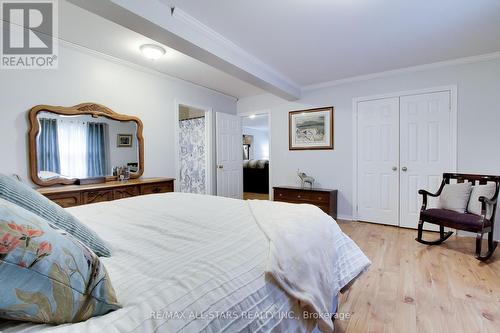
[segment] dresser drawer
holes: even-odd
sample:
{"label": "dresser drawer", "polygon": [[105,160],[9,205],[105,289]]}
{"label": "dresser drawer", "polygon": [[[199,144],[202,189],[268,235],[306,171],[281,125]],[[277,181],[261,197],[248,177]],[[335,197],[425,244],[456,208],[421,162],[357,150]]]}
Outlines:
{"label": "dresser drawer", "polygon": [[300,204],[311,204],[316,206],[326,213],[335,218],[337,217],[337,190],[320,189],[316,188],[311,190],[311,189],[296,187],[284,186],[286,187],[274,187],[274,201],[286,202]]}
{"label": "dresser drawer", "polygon": [[162,183],[142,185],[141,184],[141,188],[140,193],[143,195],[152,194],[163,193],[172,192],[173,190],[173,182],[166,182]]}
{"label": "dresser drawer", "polygon": [[100,202],[111,201],[113,200],[113,191],[111,190],[106,190],[102,191],[92,191],[84,192],[83,195],[83,203],[86,204],[96,203]]}
{"label": "dresser drawer", "polygon": [[115,189],[113,193],[113,198],[114,200],[132,197],[140,195],[140,191],[139,186],[134,186],[132,187],[127,187],[123,188]]}
{"label": "dresser drawer", "polygon": [[148,178],[144,179],[133,179],[126,181],[110,181],[103,183],[79,185],[70,185],[54,187],[50,187],[37,189],[39,193],[63,207],[69,207],[108,201],[138,196],[145,194],[172,192],[174,188],[174,179],[170,178]]}
{"label": "dresser drawer", "polygon": [[284,200],[289,201],[293,200],[295,202],[312,202],[320,204],[323,203],[328,206],[330,199],[330,193],[324,192],[315,192],[306,190],[300,191],[296,190],[278,189],[275,192],[275,200],[277,201]]}
{"label": "dresser drawer", "polygon": [[60,206],[64,208],[81,205],[82,204],[81,197],[80,193],[76,192],[77,193],[73,193],[55,194],[47,195],[46,197]]}

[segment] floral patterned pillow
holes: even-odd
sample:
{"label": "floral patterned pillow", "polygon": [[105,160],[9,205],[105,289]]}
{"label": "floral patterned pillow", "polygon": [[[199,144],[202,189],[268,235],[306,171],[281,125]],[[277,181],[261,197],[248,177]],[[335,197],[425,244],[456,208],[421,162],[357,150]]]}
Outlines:
{"label": "floral patterned pillow", "polygon": [[10,202],[0,199],[0,318],[4,319],[56,324],[80,322],[94,316],[99,316],[120,308],[113,288],[105,268],[97,256],[83,244],[70,235],[59,229],[55,229],[44,219]]}

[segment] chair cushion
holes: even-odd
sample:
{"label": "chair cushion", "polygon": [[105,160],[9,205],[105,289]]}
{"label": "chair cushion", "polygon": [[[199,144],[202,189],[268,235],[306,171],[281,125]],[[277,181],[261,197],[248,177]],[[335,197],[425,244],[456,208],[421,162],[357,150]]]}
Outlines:
{"label": "chair cushion", "polygon": [[465,213],[470,196],[472,185],[469,181],[465,183],[449,184],[445,185],[441,194],[439,197],[438,206],[437,208],[446,209],[455,211],[459,213]]}
{"label": "chair cushion", "polygon": [[27,185],[13,178],[0,174],[0,198],[6,200],[22,207],[41,217],[57,227],[64,230],[72,235],[87,246],[99,256],[109,257],[111,253],[105,242],[97,234],[68,212]]}
{"label": "chair cushion", "polygon": [[[479,200],[479,197],[483,196],[489,199],[493,198],[496,190],[496,183],[490,182],[484,185],[477,185],[473,186],[468,205],[467,210],[470,213],[479,215],[481,214],[482,204]],[[486,206],[487,210],[486,217],[489,218],[492,216],[493,210],[492,211],[493,206],[488,204]]]}
{"label": "chair cushion", "polygon": [[[428,209],[420,213],[420,218],[424,221],[445,226],[462,230],[476,232],[481,229],[480,216],[475,214],[465,213],[459,213],[451,210],[443,209]],[[485,220],[485,227],[490,226],[491,224],[490,220]]]}

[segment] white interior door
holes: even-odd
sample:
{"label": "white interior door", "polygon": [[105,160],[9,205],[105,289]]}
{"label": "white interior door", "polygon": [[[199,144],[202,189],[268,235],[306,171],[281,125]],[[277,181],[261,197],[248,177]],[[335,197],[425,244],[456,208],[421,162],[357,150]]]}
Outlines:
{"label": "white interior door", "polygon": [[241,199],[243,195],[243,165],[242,142],[241,120],[239,116],[216,112],[216,151],[217,161],[217,195],[221,196]]}
{"label": "white interior door", "polygon": [[358,119],[357,131],[358,135],[357,141],[358,149],[358,171],[357,184],[358,206],[357,210],[358,220],[393,225],[398,225],[399,177],[399,98],[388,98],[376,100],[359,102],[357,115]]}
{"label": "white interior door", "polygon": [[442,178],[442,173],[453,170],[452,157],[450,91],[407,96],[400,97],[400,165],[401,169],[400,176],[400,226],[413,228],[417,227],[422,197],[418,193],[418,189],[425,189],[434,192],[438,189]]}

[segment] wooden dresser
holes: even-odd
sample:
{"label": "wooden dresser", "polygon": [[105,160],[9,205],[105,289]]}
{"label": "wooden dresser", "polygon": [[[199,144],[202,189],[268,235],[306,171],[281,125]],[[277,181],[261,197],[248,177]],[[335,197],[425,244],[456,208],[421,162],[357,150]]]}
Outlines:
{"label": "wooden dresser", "polygon": [[337,218],[337,190],[324,189],[318,188],[309,189],[307,188],[303,189],[299,187],[283,186],[278,187],[273,187],[274,193],[274,201],[279,201],[293,203],[305,203],[315,205],[331,216],[335,219]]}
{"label": "wooden dresser", "polygon": [[159,193],[173,192],[174,184],[174,179],[170,178],[146,178],[142,179],[133,179],[126,181],[112,181],[100,184],[84,185],[71,185],[52,187],[39,188],[37,191],[54,202],[63,207],[69,207],[119,199],[143,195]]}

